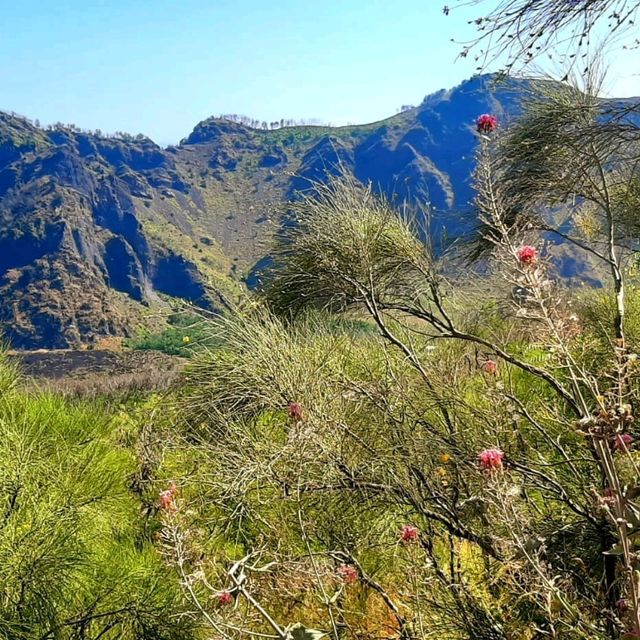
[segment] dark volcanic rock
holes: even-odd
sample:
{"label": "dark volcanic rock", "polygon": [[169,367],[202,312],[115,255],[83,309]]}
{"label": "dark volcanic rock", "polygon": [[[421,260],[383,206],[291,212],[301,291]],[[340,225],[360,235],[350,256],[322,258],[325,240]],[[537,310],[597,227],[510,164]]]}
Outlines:
{"label": "dark volcanic rock", "polygon": [[208,306],[204,299],[206,291],[196,266],[181,256],[170,253],[157,258],[153,278],[153,285],[159,291],[170,296],[181,297],[194,302],[204,303],[204,306]]}
{"label": "dark volcanic rock", "polygon": [[[204,287],[197,265],[166,249],[166,243],[148,235],[140,216],[141,201],[154,201],[169,189],[186,193],[190,189],[174,159],[147,138],[116,139],[60,128],[46,133],[20,118],[0,114],[0,265],[0,331],[17,348],[64,348],[92,342],[109,335],[130,336],[143,321],[144,305],[159,303],[158,293],[187,298],[217,309],[218,293]],[[166,227],[156,224],[171,246],[172,236],[202,235],[183,223],[176,229],[177,220]],[[153,213],[161,220],[170,212]]]}
{"label": "dark volcanic rock", "polygon": [[61,248],[64,231],[64,223],[45,224],[43,229],[37,231],[33,230],[10,229],[0,236],[0,277],[11,269],[18,269],[30,264],[48,255],[54,254]]}
{"label": "dark volcanic rock", "polygon": [[105,244],[103,260],[108,274],[107,284],[117,290],[125,293],[135,300],[142,301],[144,297],[144,274],[142,266],[135,252],[123,237],[114,237]]}
{"label": "dark volcanic rock", "polygon": [[185,145],[189,145],[215,142],[226,137],[239,138],[243,138],[247,137],[248,129],[243,125],[226,120],[217,118],[210,118],[198,124],[184,142]]}
{"label": "dark volcanic rock", "polygon": [[297,191],[303,192],[312,187],[314,182],[324,182],[328,177],[340,175],[345,172],[351,172],[354,168],[354,156],[352,146],[332,136],[325,136],[309,149],[303,157],[300,169],[291,181],[289,194],[293,197]]}

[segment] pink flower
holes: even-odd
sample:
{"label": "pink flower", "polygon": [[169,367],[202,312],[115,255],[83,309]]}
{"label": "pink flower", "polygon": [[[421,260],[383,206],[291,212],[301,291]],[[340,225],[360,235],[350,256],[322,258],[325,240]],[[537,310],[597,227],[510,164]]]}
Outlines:
{"label": "pink flower", "polygon": [[346,584],[352,584],[358,581],[358,573],[354,566],[343,564],[342,564],[337,568],[337,573],[341,580]]}
{"label": "pink flower", "polygon": [[303,409],[301,404],[296,402],[290,402],[287,408],[288,416],[293,420],[298,422],[304,420],[304,414]]}
{"label": "pink flower", "polygon": [[538,254],[537,250],[533,247],[528,245],[524,245],[517,250],[516,255],[519,262],[525,265],[529,265],[534,264],[537,260]]}
{"label": "pink flower", "polygon": [[400,538],[402,542],[409,543],[413,542],[417,540],[419,536],[419,529],[412,525],[406,524],[402,526],[400,534]]}
{"label": "pink flower", "polygon": [[159,493],[159,507],[162,509],[170,509],[174,507],[173,500],[173,495],[171,491],[166,490]]}
{"label": "pink flower", "polygon": [[626,451],[633,442],[634,441],[633,437],[629,434],[617,434],[616,436],[613,445],[614,450],[621,451]]}
{"label": "pink flower", "polygon": [[175,508],[174,499],[179,490],[173,481],[171,481],[168,485],[167,489],[159,493],[159,509],[171,509]]}
{"label": "pink flower", "polygon": [[483,363],[482,367],[485,372],[494,376],[497,372],[498,367],[496,362],[494,360],[488,359]]}
{"label": "pink flower", "polygon": [[227,606],[233,602],[233,597],[229,591],[221,591],[217,596],[217,601],[220,606]]}
{"label": "pink flower", "polygon": [[501,470],[503,467],[502,461],[505,454],[500,449],[494,448],[482,450],[478,457],[480,465],[482,469],[489,471]]}
{"label": "pink flower", "polygon": [[481,114],[476,120],[476,127],[478,132],[486,134],[493,132],[497,128],[498,124],[497,119],[495,116],[488,114]]}

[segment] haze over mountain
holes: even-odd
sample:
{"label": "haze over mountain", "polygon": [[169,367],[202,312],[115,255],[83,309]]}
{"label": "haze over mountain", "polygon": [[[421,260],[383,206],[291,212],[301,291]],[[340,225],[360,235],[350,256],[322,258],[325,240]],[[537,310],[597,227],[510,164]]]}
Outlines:
{"label": "haze over mountain", "polygon": [[503,120],[517,111],[528,81],[511,79],[496,85],[492,76],[478,76],[453,89],[430,94],[420,105],[376,123],[336,128],[302,126],[263,130],[215,117],[199,123],[179,145],[164,149],[143,136],[106,137],[60,126],[46,131],[17,116],[0,113],[0,329],[16,348],[63,348],[98,341],[102,336],[129,336],[175,298],[183,298],[217,311],[238,294],[246,277],[269,252],[269,245],[289,202],[297,193],[340,167],[364,183],[370,182],[393,200],[428,202],[434,212],[434,233],[457,237],[473,229],[471,174],[476,143],[474,121],[478,114],[491,111]]}

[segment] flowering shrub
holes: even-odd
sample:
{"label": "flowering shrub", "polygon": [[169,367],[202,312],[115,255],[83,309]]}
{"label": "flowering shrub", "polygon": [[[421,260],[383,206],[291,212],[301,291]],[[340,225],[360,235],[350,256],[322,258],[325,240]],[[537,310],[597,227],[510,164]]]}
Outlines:
{"label": "flowering shrub", "polygon": [[[538,166],[522,191],[506,181],[504,160],[479,159],[478,207],[491,251],[486,260],[501,282],[481,280],[469,307],[453,299],[454,287],[408,225],[368,188],[330,185],[298,206],[300,224],[287,230],[277,257],[268,309],[232,320],[234,342],[225,362],[213,362],[202,377],[202,400],[217,416],[232,407],[234,428],[221,418],[212,440],[206,482],[216,477],[218,499],[257,509],[252,530],[275,533],[263,552],[284,565],[281,581],[288,591],[296,571],[305,591],[314,579],[322,586],[323,567],[335,565],[334,581],[346,585],[359,581],[358,595],[377,590],[398,627],[397,637],[413,637],[405,627],[420,619],[446,630],[445,637],[490,640],[539,636],[539,630],[570,629],[571,640],[611,640],[634,626],[640,605],[632,580],[637,562],[636,452],[613,454],[629,444],[640,385],[640,371],[628,344],[637,345],[637,325],[630,324],[625,342],[624,306],[611,308],[625,293],[607,291],[609,310],[591,321],[569,289],[554,286],[554,262],[540,259],[537,248],[521,243],[525,231],[533,246],[547,236],[534,237],[541,201]],[[341,308],[367,312],[386,345],[323,334],[324,316],[290,322],[291,312],[329,307],[339,300]],[[258,416],[293,395],[323,419],[303,430],[308,439],[277,437]],[[408,524],[395,533],[397,546],[419,540],[406,554],[385,550],[378,532],[386,530],[390,512],[422,524],[422,534]],[[511,135],[507,129],[497,142],[479,135],[481,154],[502,153]],[[512,143],[520,155],[513,171],[519,180],[532,148]],[[247,529],[245,513],[225,517],[244,540]],[[350,618],[340,587],[334,600],[336,617]],[[512,195],[531,194],[531,208],[522,214]],[[292,421],[304,417],[299,402],[283,405]],[[284,550],[278,533],[282,527],[299,537]],[[621,620],[614,603],[622,596],[629,600],[629,613]],[[486,375],[502,374],[490,384],[480,384],[473,363]],[[249,407],[238,425],[236,407]],[[429,347],[442,337],[436,359]],[[617,173],[602,189],[619,185]],[[598,338],[583,335],[598,325]]]}
{"label": "flowering shrub", "polygon": [[487,471],[492,471],[501,470],[503,467],[503,461],[504,453],[499,449],[495,448],[491,448],[481,451],[478,457],[481,468]]}
{"label": "flowering shrub", "polygon": [[476,120],[476,128],[479,133],[488,134],[496,130],[498,123],[497,119],[495,116],[488,114],[481,114]]}

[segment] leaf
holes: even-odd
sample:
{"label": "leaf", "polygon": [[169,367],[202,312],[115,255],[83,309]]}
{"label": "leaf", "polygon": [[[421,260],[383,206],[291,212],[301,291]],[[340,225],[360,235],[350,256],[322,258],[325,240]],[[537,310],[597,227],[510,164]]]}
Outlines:
{"label": "leaf", "polygon": [[622,546],[619,542],[618,544],[614,545],[611,549],[603,553],[603,555],[610,556],[619,556],[623,554],[623,550]]}
{"label": "leaf", "polygon": [[342,593],[344,589],[343,590],[343,586],[341,586],[329,600],[328,603],[331,604],[335,604],[339,597]]}
{"label": "leaf", "polygon": [[312,629],[308,629],[301,623],[297,623],[286,629],[288,638],[292,640],[319,640],[326,637],[327,634],[318,630]]}

